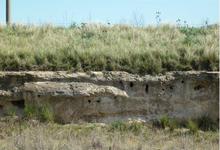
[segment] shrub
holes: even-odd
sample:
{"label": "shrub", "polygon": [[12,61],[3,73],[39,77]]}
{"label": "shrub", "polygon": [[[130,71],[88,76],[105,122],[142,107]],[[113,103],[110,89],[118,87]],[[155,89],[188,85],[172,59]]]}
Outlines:
{"label": "shrub", "polygon": [[121,121],[114,121],[116,122],[112,122],[110,126],[110,131],[118,131],[123,132],[128,131],[128,127],[126,123]]}
{"label": "shrub", "polygon": [[170,131],[175,131],[173,130],[180,126],[180,125],[175,119],[171,118],[169,118],[169,117],[165,115],[166,116],[162,116],[160,119],[153,122],[153,126],[160,128],[166,129],[164,128],[169,128]]}
{"label": "shrub", "polygon": [[5,113],[7,114],[5,115],[11,116],[15,116],[16,114],[16,108],[12,106],[11,106],[7,108]]}
{"label": "shrub", "polygon": [[169,123],[169,119],[168,116],[164,116],[160,119],[161,127],[165,129],[167,126],[168,128]]}
{"label": "shrub", "polygon": [[143,128],[143,124],[138,122],[134,122],[136,121],[129,123],[128,123],[120,121],[116,121],[116,122],[111,123],[109,131],[113,131],[126,132],[131,132],[136,134],[140,133]]}
{"label": "shrub", "polygon": [[70,26],[68,27],[71,29],[73,29],[77,28],[77,23],[76,22],[72,22]]}
{"label": "shrub", "polygon": [[136,134],[139,134],[143,128],[144,127],[142,123],[134,121],[135,122],[129,123],[128,130]]}
{"label": "shrub", "polygon": [[164,128],[162,129],[168,128],[171,130],[169,131],[174,131],[174,129],[182,127],[190,129],[190,132],[192,133],[196,133],[199,131],[197,130],[210,131],[215,131],[219,130],[219,125],[218,121],[214,121],[214,120],[207,116],[202,116],[201,118],[192,120],[185,120],[179,121],[172,118],[169,118],[168,116],[164,116],[157,120],[153,121],[153,126],[160,128]]}
{"label": "shrub", "polygon": [[42,106],[44,107],[40,107],[40,119],[43,121],[53,122],[54,121],[54,117],[53,113],[49,107],[47,106]]}
{"label": "shrub", "polygon": [[170,131],[174,131],[174,128],[175,130],[178,126],[179,128],[179,126],[178,122],[174,119],[170,119],[168,127],[169,127]]}
{"label": "shrub", "polygon": [[191,120],[190,119],[187,123],[187,128],[191,131],[189,132],[193,134],[198,133],[198,127],[197,123]]}
{"label": "shrub", "polygon": [[42,107],[38,106],[30,105],[26,105],[24,111],[26,117],[29,118],[39,119],[40,121],[47,122],[53,122],[54,120],[54,116],[52,111],[49,107],[48,105],[40,106]]}
{"label": "shrub", "polygon": [[30,118],[36,118],[38,113],[38,108],[37,110],[36,106],[30,105],[26,105],[24,109],[24,111],[25,117]]}
{"label": "shrub", "polygon": [[203,116],[197,120],[199,129],[200,129],[204,131],[217,131],[219,129],[219,125],[218,121],[214,121],[214,120],[207,116]]}

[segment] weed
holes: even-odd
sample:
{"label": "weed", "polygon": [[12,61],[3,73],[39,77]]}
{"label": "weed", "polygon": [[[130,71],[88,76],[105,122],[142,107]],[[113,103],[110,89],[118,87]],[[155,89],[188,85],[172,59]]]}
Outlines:
{"label": "weed", "polygon": [[12,117],[16,115],[16,108],[12,106],[11,106],[7,108],[5,113],[7,114],[5,115],[11,116],[12,116]]}
{"label": "weed", "polygon": [[118,121],[111,123],[111,124],[109,128],[109,131],[113,131],[126,132],[131,132],[137,134],[139,134],[143,128],[144,127],[142,123],[136,122],[135,121],[130,123],[128,123],[120,121]]}
{"label": "weed", "polygon": [[170,119],[169,124],[168,126],[171,132],[175,130],[175,129],[179,127],[179,126],[178,122],[174,119]]}
{"label": "weed", "polygon": [[156,127],[166,129],[164,128],[168,128],[171,130],[169,131],[174,131],[174,129],[178,128],[182,128],[182,127],[190,129],[190,132],[192,133],[196,133],[199,131],[197,130],[210,131],[215,131],[219,130],[219,126],[218,121],[214,121],[214,120],[207,116],[202,116],[201,118],[192,120],[185,120],[179,121],[175,119],[169,117],[165,115],[166,116],[163,116],[158,120],[153,121],[153,126]]}
{"label": "weed", "polygon": [[42,107],[38,106],[30,105],[26,105],[24,110],[25,114],[26,117],[29,118],[39,119],[40,121],[47,122],[53,122],[54,120],[54,116],[52,110],[47,106],[49,105],[40,106]]}
{"label": "weed", "polygon": [[43,121],[53,122],[54,121],[54,117],[53,113],[49,107],[47,106],[44,106],[40,107],[40,119]]}
{"label": "weed", "polygon": [[188,119],[187,126],[187,127],[190,131],[190,133],[194,134],[198,133],[198,129],[199,131],[197,123],[195,121],[189,120]]}
{"label": "weed", "polygon": [[176,128],[180,127],[180,123],[176,120],[172,118],[169,118],[169,117],[165,115],[164,117],[163,115],[160,119],[153,122],[153,126],[164,129],[167,128],[169,128],[170,131],[174,131]]}
{"label": "weed", "polygon": [[137,122],[133,121],[135,122],[130,123],[128,127],[128,130],[136,134],[139,134],[143,128],[144,127],[142,123]]}
{"label": "weed", "polygon": [[128,131],[128,127],[126,123],[121,121],[114,121],[116,122],[112,122],[110,126],[110,131],[118,131],[123,132]]}
{"label": "weed", "polygon": [[197,119],[199,129],[203,130],[204,131],[216,131],[220,128],[219,127],[218,121],[215,121],[209,117],[205,115],[205,116],[200,117],[202,118]]}
{"label": "weed", "polygon": [[161,119],[159,121],[159,126],[160,126],[164,129],[169,126],[170,120],[171,119],[167,116],[165,116],[161,117]]}
{"label": "weed", "polygon": [[36,118],[38,113],[38,108],[37,110],[36,106],[32,105],[26,105],[24,109],[24,111],[25,117],[30,118]]}
{"label": "weed", "polygon": [[77,28],[77,23],[76,22],[72,22],[69,28],[72,29]]}

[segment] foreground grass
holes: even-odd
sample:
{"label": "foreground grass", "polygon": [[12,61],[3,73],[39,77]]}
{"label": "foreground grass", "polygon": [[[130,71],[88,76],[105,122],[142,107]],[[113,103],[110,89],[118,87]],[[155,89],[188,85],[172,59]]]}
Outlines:
{"label": "foreground grass", "polygon": [[77,125],[73,124],[67,125],[61,125],[53,123],[41,123],[35,120],[24,121],[11,119],[6,119],[8,120],[0,121],[0,150],[27,150],[31,149],[42,150],[90,150],[88,149],[113,150],[168,150],[173,149],[177,150],[181,149],[194,150],[207,150],[205,149],[214,150],[219,150],[219,142],[218,131],[213,132],[209,131],[205,132],[200,131],[194,135],[186,129],[176,129],[171,132],[170,130],[162,129],[155,128],[149,125],[145,125],[140,123],[130,123],[129,125],[122,123],[114,123],[109,125],[99,124],[85,124]]}
{"label": "foreground grass", "polygon": [[85,71],[91,70],[98,71],[106,70],[109,71],[125,71],[133,73],[147,73],[154,74],[168,71],[187,70],[207,70],[214,71],[218,70],[219,56],[219,38],[218,25],[214,25],[206,27],[194,28],[163,25],[159,27],[132,27],[121,25],[108,26],[102,25],[83,25],[79,26],[73,26],[69,28],[65,28],[48,26],[37,27],[33,26],[22,26],[16,25],[9,27],[0,26],[0,70],[8,70],[12,71],[25,70],[62,70]]}

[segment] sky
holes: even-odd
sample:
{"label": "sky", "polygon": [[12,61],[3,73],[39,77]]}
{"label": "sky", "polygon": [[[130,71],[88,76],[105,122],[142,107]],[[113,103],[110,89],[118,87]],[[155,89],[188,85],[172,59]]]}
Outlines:
{"label": "sky", "polygon": [[[204,25],[206,19],[210,24],[219,22],[219,14],[218,10],[219,4],[219,0],[12,0],[12,17],[13,23],[26,24],[52,24],[56,25],[67,26],[75,22],[79,24],[83,22],[98,23],[109,23],[115,24],[122,23],[138,25],[153,25],[157,24],[156,19],[156,13],[157,11],[161,12],[160,19],[161,17],[161,23],[166,23],[175,24],[177,19],[181,19],[182,25],[185,20],[190,26],[197,26]],[[0,23],[3,24],[5,23],[5,0],[0,0]]]}

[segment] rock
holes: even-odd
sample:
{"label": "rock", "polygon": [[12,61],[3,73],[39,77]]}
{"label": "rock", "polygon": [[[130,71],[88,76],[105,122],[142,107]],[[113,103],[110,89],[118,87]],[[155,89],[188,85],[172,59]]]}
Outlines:
{"label": "rock", "polygon": [[110,86],[106,86],[96,85],[91,83],[73,82],[69,83],[57,82],[35,82],[31,83],[25,83],[23,90],[23,93],[32,93],[33,95],[48,96],[68,97],[79,98],[89,97],[108,96],[115,96],[128,97],[127,93],[115,87]]}
{"label": "rock", "polygon": [[155,76],[147,75],[142,76],[123,72],[92,72],[82,73],[58,72],[30,72],[0,72],[0,113],[5,111],[3,109],[9,105],[23,110],[23,102],[26,105],[32,104],[41,107],[47,105],[55,116],[56,120],[63,123],[76,122],[111,122],[117,120],[138,120],[147,121],[157,119],[164,115],[180,119],[186,119],[197,118],[206,115],[215,120],[219,118],[218,109],[219,111],[219,72],[198,72],[194,71],[186,72],[169,72],[164,75],[159,75]]}

